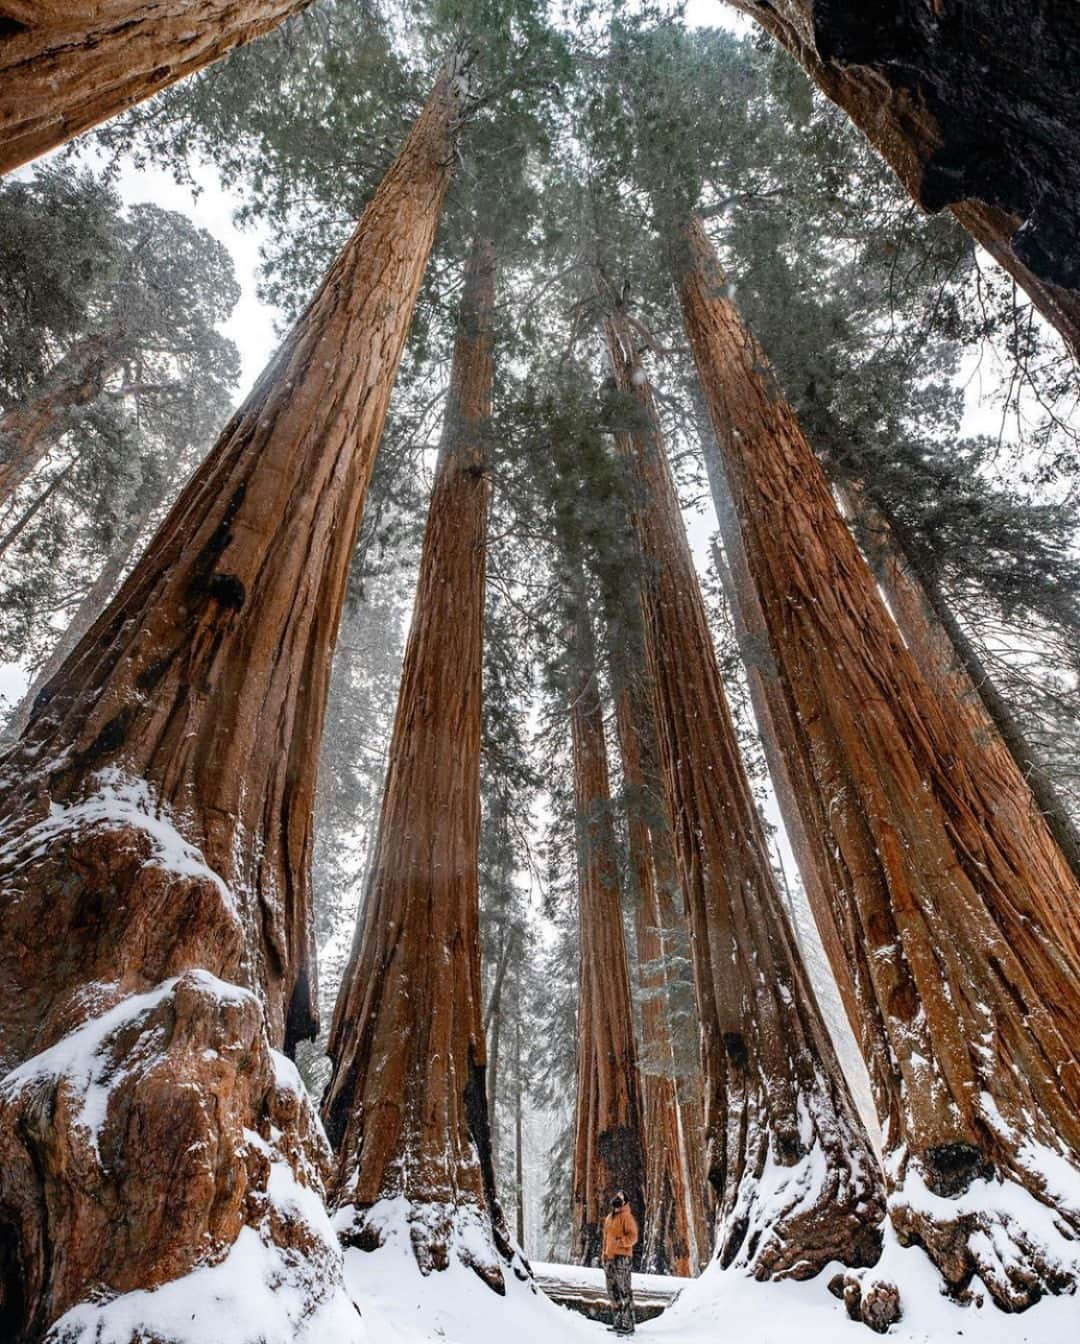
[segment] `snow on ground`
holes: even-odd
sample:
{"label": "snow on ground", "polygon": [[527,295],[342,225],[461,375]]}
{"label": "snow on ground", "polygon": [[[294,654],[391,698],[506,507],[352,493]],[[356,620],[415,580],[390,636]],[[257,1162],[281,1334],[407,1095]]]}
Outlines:
{"label": "snow on ground", "polygon": [[[499,1299],[471,1272],[459,1264],[424,1279],[406,1246],[369,1254],[353,1250],[346,1255],[346,1280],[366,1325],[370,1344],[575,1344],[612,1338],[606,1327],[560,1307],[516,1281],[509,1283],[507,1298]],[[849,1321],[841,1303],[826,1291],[832,1269],[810,1281],[761,1284],[741,1273],[713,1267],[697,1280],[686,1282],[678,1301],[661,1316],[637,1327],[643,1344],[865,1344],[877,1338],[866,1326]],[[946,1344],[958,1340],[990,1344],[1076,1344],[1080,1338],[1080,1297],[1046,1299],[1024,1314],[1009,1316],[990,1304],[980,1308],[958,1306],[940,1295],[937,1276],[921,1250],[904,1250],[893,1243],[878,1271],[900,1285],[905,1308],[904,1320],[884,1337],[898,1344]],[[575,1282],[602,1283],[601,1271],[566,1267],[567,1277]]]}

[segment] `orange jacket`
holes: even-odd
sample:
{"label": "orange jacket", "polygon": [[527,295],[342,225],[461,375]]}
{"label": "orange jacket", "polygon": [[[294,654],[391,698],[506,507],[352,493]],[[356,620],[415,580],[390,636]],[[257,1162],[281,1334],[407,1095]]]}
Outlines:
{"label": "orange jacket", "polygon": [[603,1227],[603,1237],[602,1260],[606,1261],[618,1257],[631,1256],[639,1236],[638,1225],[628,1204],[624,1204],[618,1211],[610,1213],[605,1217]]}

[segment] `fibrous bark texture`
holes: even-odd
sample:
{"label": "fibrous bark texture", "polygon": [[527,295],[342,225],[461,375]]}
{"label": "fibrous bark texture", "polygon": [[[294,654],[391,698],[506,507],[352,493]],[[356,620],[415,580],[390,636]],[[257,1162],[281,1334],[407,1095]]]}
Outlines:
{"label": "fibrous bark texture", "polygon": [[[127,1001],[195,968],[256,992],[270,1044],[287,1047],[315,1029],[309,860],[315,768],[332,648],[363,498],[406,331],[448,181],[452,127],[468,95],[458,56],[450,64],[406,144],[308,309],[187,488],[119,593],[40,695],[25,735],[4,760],[0,784],[0,1068],[27,1068]],[[0,1237],[34,1291],[18,1309],[25,1330],[53,1305],[132,1283],[118,1260],[98,1284],[58,1224],[57,1241],[33,1242],[21,1206],[0,1196]],[[223,1245],[206,1242],[200,1220],[177,1211],[168,1261],[140,1260],[168,1270],[225,1254]],[[58,1154],[56,1170],[90,1197],[124,1175],[101,1164],[66,1167]],[[187,1102],[183,1075],[156,1074],[161,1125]],[[42,1144],[64,1145],[64,1114],[47,1106],[40,1117]],[[170,1148],[157,1169],[163,1190],[172,1178]],[[32,1142],[22,1129],[3,1129],[5,1145]],[[222,1139],[221,1169],[240,1160]],[[134,1219],[131,1239],[158,1235]]]}
{"label": "fibrous bark texture", "polygon": [[999,0],[991,5],[974,0],[728,0],[757,21],[799,61],[822,91],[845,111],[887,161],[916,201],[930,212],[949,207],[960,223],[1019,283],[1076,354],[1080,354],[1080,256],[1074,244],[1080,222],[1080,100],[1075,73],[1080,56],[1080,18],[1069,4]]}
{"label": "fibrous bark texture", "polygon": [[0,174],[14,169],[218,59],[305,8],[312,0],[0,0]]}
{"label": "fibrous bark texture", "polygon": [[731,609],[736,638],[749,689],[754,716],[783,823],[849,1019],[857,1021],[858,1009],[843,946],[832,919],[828,891],[833,880],[827,829],[819,822],[817,793],[811,763],[800,750],[802,739],[797,731],[769,644],[768,632],[743,547],[742,539],[712,427],[705,412],[705,423],[698,427],[724,555],[716,567]]}
{"label": "fibrous bark texture", "polygon": [[[576,1124],[572,1188],[574,1229],[573,1256],[579,1264],[600,1265],[603,1223],[615,1192],[622,1190],[641,1230],[645,1225],[645,1161],[641,1091],[604,732],[603,711],[584,573],[580,566],[573,573],[573,610],[570,621],[570,717],[574,769],[580,945]],[[640,1240],[634,1251],[635,1264],[640,1262],[642,1247]]]}
{"label": "fibrous bark texture", "polygon": [[702,227],[694,220],[673,251],[687,331],[718,439],[778,673],[798,742],[789,752],[812,767],[819,822],[833,860],[825,921],[839,937],[857,1008],[853,1027],[862,1044],[884,1129],[893,1220],[903,1241],[924,1244],[954,1292],[964,1292],[976,1273],[999,1304],[1013,1310],[1076,1282],[1078,1214],[1061,1185],[1080,1155],[1080,1023],[1077,891],[1069,871],[1013,812],[957,711],[946,713],[901,640],[792,412],[772,382],[764,356],[726,298],[725,281]]}
{"label": "fibrous bark texture", "polygon": [[617,312],[606,327],[612,368],[632,422],[617,440],[631,464],[637,487],[635,522],[643,559],[643,618],[648,665],[653,680],[659,752],[673,825],[679,873],[688,908],[701,1030],[711,1179],[717,1194],[718,1255],[722,1265],[743,1264],[757,1277],[810,1277],[834,1258],[855,1266],[870,1264],[879,1254],[884,1205],[883,1183],[817,1006],[769,864],[765,839],[739,752],[646,373],[637,358],[629,323]]}
{"label": "fibrous bark texture", "polygon": [[513,1258],[494,1188],[485,1076],[486,1060],[478,929],[482,648],[488,496],[485,449],[490,430],[494,264],[490,244],[479,243],[468,265],[451,372],[451,383],[392,738],[380,819],[353,951],[337,1003],[328,1046],[334,1069],[322,1104],[327,1130],[340,1155],[335,1197],[343,1242],[369,1252],[384,1244],[406,1200],[409,1236],[421,1271],[445,1269],[455,1254],[498,1291],[505,1291],[503,1271]]}
{"label": "fibrous bark texture", "polygon": [[[7,1074],[0,1084],[0,1332],[5,1341],[74,1344],[128,1337],[133,1314],[139,1320],[132,1344],[170,1344],[180,1304],[193,1336],[218,1341],[259,1340],[260,1310],[268,1298],[275,1301],[277,1322],[307,1344],[317,1344],[339,1315],[355,1316],[345,1294],[339,1246],[322,1204],[330,1154],[296,1069],[271,1049],[257,996],[200,971],[189,971],[91,1017],[53,1046]],[[141,1298],[137,1313],[123,1294],[166,1284]],[[236,1332],[234,1322],[250,1320],[250,1333]],[[200,1286],[184,1279],[194,1271]]]}
{"label": "fibrous bark texture", "polygon": [[852,483],[842,490],[857,536],[913,657],[945,706],[954,707],[968,724],[975,747],[988,755],[995,788],[1006,788],[1018,823],[1030,827],[1036,842],[1052,850],[1055,843],[1075,877],[1080,875],[1080,838],[1066,807],[1010,709],[992,681],[972,643],[957,621],[936,578],[919,572],[882,507],[863,489]]}
{"label": "fibrous bark texture", "polygon": [[664,823],[654,814],[665,806],[658,795],[653,744],[651,697],[643,680],[644,668],[613,668],[616,685],[616,718],[625,798],[641,1008],[646,1166],[642,1266],[645,1272],[689,1276],[694,1272],[688,1182],[674,1071],[674,1055],[667,1013],[664,930],[675,926],[675,884],[670,849],[654,844],[654,832]]}
{"label": "fibrous bark texture", "polygon": [[37,397],[23,405],[13,406],[0,414],[0,507],[4,506],[22,483],[46,456],[64,422],[64,412],[73,407],[86,405],[99,396],[109,375],[119,363],[116,338],[110,335],[97,334],[76,342],[51,371],[45,386]]}

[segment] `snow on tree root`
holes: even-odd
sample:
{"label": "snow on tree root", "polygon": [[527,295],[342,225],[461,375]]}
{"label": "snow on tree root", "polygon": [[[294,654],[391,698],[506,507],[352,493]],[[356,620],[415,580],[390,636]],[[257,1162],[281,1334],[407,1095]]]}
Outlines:
{"label": "snow on tree root", "polygon": [[196,1344],[283,1344],[293,1341],[360,1341],[359,1321],[344,1292],[341,1255],[324,1207],[323,1185],[330,1151],[294,1068],[270,1048],[260,1003],[253,994],[196,969],[126,999],[87,1021],[0,1079],[0,1318],[15,1344],[44,1338],[51,1344]]}
{"label": "snow on tree root", "polygon": [[[900,1176],[888,1200],[891,1219],[901,1245],[922,1245],[941,1273],[951,1294],[963,1301],[981,1301],[979,1282],[996,1305],[1006,1312],[1024,1311],[1047,1294],[1071,1294],[1080,1278],[1080,1171],[1059,1152],[1030,1140],[1020,1142],[1013,1134],[1003,1135],[1024,1169],[1013,1174],[986,1164],[955,1193],[945,1194],[931,1190],[923,1164],[913,1158],[895,1164]],[[995,1109],[989,1096],[983,1098],[984,1111]]]}
{"label": "snow on tree root", "polygon": [[507,1271],[518,1282],[532,1284],[531,1269],[518,1248],[503,1250],[497,1247],[488,1211],[457,1204],[419,1203],[401,1195],[380,1200],[365,1208],[343,1203],[335,1214],[334,1225],[348,1258],[359,1265],[357,1272],[364,1278],[366,1256],[377,1254],[379,1264],[404,1257],[416,1266],[423,1278],[458,1265],[472,1271],[488,1288],[505,1297],[507,1287]]}

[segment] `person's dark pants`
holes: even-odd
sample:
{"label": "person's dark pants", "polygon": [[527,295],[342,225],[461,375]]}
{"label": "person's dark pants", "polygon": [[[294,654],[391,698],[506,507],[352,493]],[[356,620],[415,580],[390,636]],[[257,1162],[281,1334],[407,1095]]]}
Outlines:
{"label": "person's dark pants", "polygon": [[605,1262],[604,1267],[607,1291],[612,1305],[613,1315],[613,1325],[616,1331],[633,1334],[635,1327],[631,1273],[632,1260],[630,1256],[619,1256]]}

